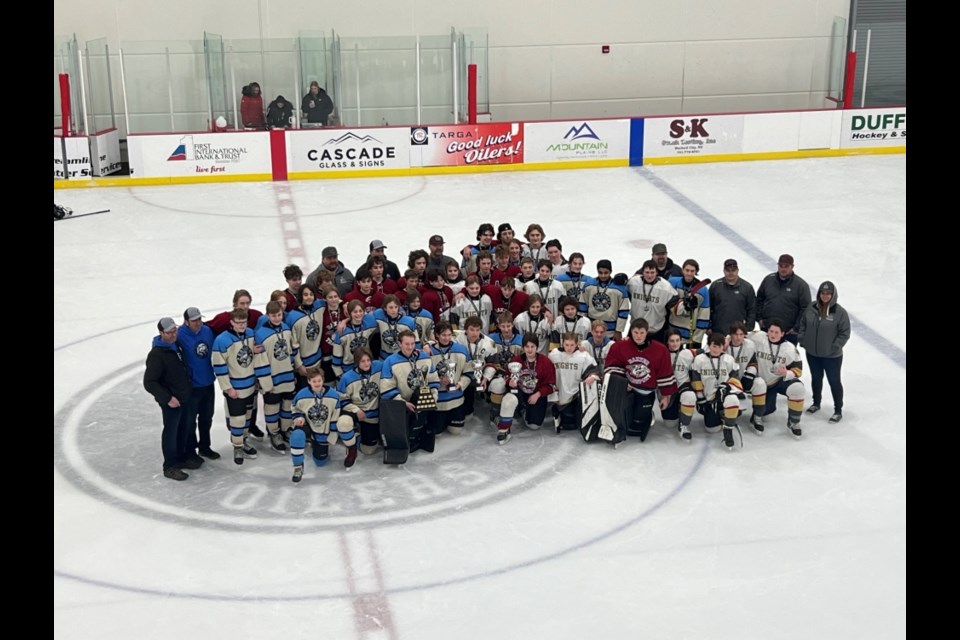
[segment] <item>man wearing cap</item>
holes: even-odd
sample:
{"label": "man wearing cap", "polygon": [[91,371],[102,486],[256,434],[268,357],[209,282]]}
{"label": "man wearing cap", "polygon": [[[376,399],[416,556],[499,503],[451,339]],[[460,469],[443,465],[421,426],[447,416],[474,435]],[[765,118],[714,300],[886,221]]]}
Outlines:
{"label": "man wearing cap", "polygon": [[[652,259],[657,266],[657,275],[666,280],[672,277],[679,277],[683,275],[681,267],[675,264],[668,256],[667,248],[664,243],[655,243],[652,248]],[[639,269],[637,273],[642,274]]]}
{"label": "man wearing cap", "polygon": [[797,331],[802,313],[812,300],[809,286],[804,280],[794,273],[794,258],[788,254],[784,254],[779,257],[777,270],[764,278],[757,292],[757,319],[762,330],[767,330],[767,321],[776,318],[782,320],[785,339],[797,346],[798,341]]}
{"label": "man wearing cap", "polygon": [[401,274],[397,264],[387,259],[383,250],[387,248],[380,239],[373,239],[369,245],[369,254],[366,262],[363,266],[369,266],[369,259],[375,256],[379,256],[383,258],[384,262],[384,277],[392,280],[395,282],[400,280]]}
{"label": "man wearing cap", "polygon": [[319,271],[324,270],[328,271],[334,275],[334,283],[342,298],[354,288],[354,277],[352,272],[345,268],[344,264],[338,260],[338,250],[332,246],[327,246],[322,251],[322,261],[320,266],[309,274],[307,278],[307,282],[315,291],[319,291],[318,283]]}
{"label": "man wearing cap", "polygon": [[728,335],[730,331],[730,326],[733,322],[740,321],[744,323],[747,333],[753,331],[756,318],[756,295],[753,286],[748,282],[739,277],[738,262],[733,258],[725,260],[723,264],[724,278],[713,282],[709,288],[712,330]]}
{"label": "man wearing cap", "polygon": [[177,343],[183,355],[192,387],[190,399],[185,408],[183,417],[188,434],[188,448],[191,455],[196,453],[209,459],[218,459],[221,455],[212,449],[210,435],[215,405],[214,374],[211,357],[213,344],[215,337],[212,329],[202,322],[203,317],[197,307],[189,307],[183,312],[184,323],[179,329],[177,335]]}
{"label": "man wearing cap", "polygon": [[188,436],[182,414],[190,400],[191,384],[181,352],[177,345],[177,325],[171,317],[164,317],[157,323],[159,335],[153,338],[152,347],[146,359],[146,368],[143,378],[143,386],[154,398],[160,407],[162,413],[163,427],[161,441],[163,457],[163,476],[179,481],[186,480],[189,476],[181,470],[181,466],[193,469],[200,466],[195,461],[187,459]]}
{"label": "man wearing cap", "polygon": [[460,266],[460,262],[449,256],[443,255],[444,245],[444,240],[442,236],[438,235],[434,235],[429,238],[429,253],[427,263],[427,271],[435,268],[441,270],[441,272],[446,273],[447,264],[452,263],[458,267]]}

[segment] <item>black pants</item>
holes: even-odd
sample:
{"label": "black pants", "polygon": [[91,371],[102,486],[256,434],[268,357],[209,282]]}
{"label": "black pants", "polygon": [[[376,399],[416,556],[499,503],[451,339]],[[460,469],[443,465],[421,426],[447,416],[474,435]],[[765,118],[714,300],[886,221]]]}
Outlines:
{"label": "black pants", "polygon": [[812,355],[807,351],[807,359],[811,375],[811,383],[813,398],[813,404],[820,405],[823,391],[823,377],[825,372],[832,394],[835,413],[841,413],[843,405],[843,388],[841,380],[842,355],[836,358],[824,358]]}
{"label": "black pants", "polygon": [[183,406],[173,408],[166,404],[159,405],[162,412],[163,426],[161,442],[163,457],[163,469],[166,470],[184,461],[189,441],[189,437],[185,427],[185,421],[182,420]]}
{"label": "black pants", "polygon": [[581,425],[582,407],[582,401],[579,393],[570,402],[565,405],[559,406],[559,423],[562,429],[567,430],[572,430],[579,429]]}
{"label": "black pants", "polygon": [[531,405],[528,401],[531,394],[526,394],[521,392],[518,399],[520,406],[524,407],[525,415],[524,420],[529,425],[542,425],[545,419],[547,406],[547,396],[542,394],[537,402]]}
{"label": "black pants", "polygon": [[211,444],[210,435],[215,406],[215,395],[214,384],[203,387],[194,387],[190,398],[183,413],[183,417],[188,437],[188,443],[187,447],[191,453],[198,449],[202,451],[210,450]]}
{"label": "black pants", "polygon": [[645,441],[646,437],[652,424],[653,414],[653,407],[656,400],[656,393],[642,394],[634,392],[628,394],[631,404],[629,410],[630,421],[625,433],[624,438],[628,435],[636,435],[640,437],[641,441]]}
{"label": "black pants", "polygon": [[476,395],[476,385],[471,383],[463,392],[464,402],[462,406],[463,414],[465,417],[473,414]]}

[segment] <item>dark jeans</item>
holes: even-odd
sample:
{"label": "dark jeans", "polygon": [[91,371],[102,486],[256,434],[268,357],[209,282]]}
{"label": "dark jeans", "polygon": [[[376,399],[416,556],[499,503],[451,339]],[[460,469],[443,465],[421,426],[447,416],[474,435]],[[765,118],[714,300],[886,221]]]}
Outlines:
{"label": "dark jeans", "polygon": [[210,450],[211,444],[210,435],[215,406],[215,395],[214,384],[203,387],[194,387],[190,398],[183,413],[188,439],[187,449],[190,454],[198,449],[202,451]]}
{"label": "dark jeans", "polygon": [[813,398],[813,404],[821,405],[823,386],[823,377],[825,372],[832,393],[835,413],[841,413],[843,405],[843,389],[841,378],[842,356],[834,358],[824,358],[812,355],[808,351],[807,359],[811,375],[811,383]]}
{"label": "dark jeans", "polygon": [[182,419],[183,407],[173,408],[166,404],[160,405],[162,413],[163,425],[161,440],[163,458],[163,469],[166,470],[183,462],[188,445],[188,434],[185,428],[185,424]]}

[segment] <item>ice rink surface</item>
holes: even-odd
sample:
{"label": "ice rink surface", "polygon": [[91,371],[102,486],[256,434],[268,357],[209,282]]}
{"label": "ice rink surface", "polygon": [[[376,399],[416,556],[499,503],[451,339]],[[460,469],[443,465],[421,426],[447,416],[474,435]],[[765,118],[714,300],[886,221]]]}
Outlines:
{"label": "ice rink surface", "polygon": [[[900,638],[906,635],[906,472],[905,405],[906,157],[896,155],[615,169],[277,183],[245,183],[55,191],[55,201],[80,213],[110,208],[110,213],[54,223],[55,274],[54,361],[54,625],[57,638],[518,638]],[[219,400],[212,442],[222,455],[178,483],[161,477],[160,410],[142,387],[143,364],[161,315],[181,320],[184,308],[197,305],[208,317],[228,308],[235,288],[248,288],[261,311],[271,290],[285,288],[281,270],[291,260],[312,271],[325,245],[336,245],[346,266],[355,272],[374,237],[387,244],[387,256],[404,268],[407,253],[440,232],[449,256],[474,239],[478,224],[508,222],[519,232],[535,221],[570,252],[585,253],[588,274],[602,257],[632,274],[662,241],[677,264],[692,256],[701,264],[700,277],[721,278],[724,258],[737,258],[741,277],[758,287],[781,253],[790,253],[811,289],[830,278],[854,325],[844,356],[845,420],[832,426],[828,386],[820,414],[803,416],[801,442],[788,435],[784,397],[761,439],[740,419],[745,445],[731,452],[694,417],[692,444],[685,444],[657,420],[646,442],[586,445],[576,432],[521,429],[505,447],[496,446],[493,428],[473,417],[462,436],[441,436],[434,454],[418,452],[400,469],[364,456],[346,473],[340,445],[322,469],[309,463],[301,485],[290,483],[290,461],[260,442],[258,459],[234,466]]]}

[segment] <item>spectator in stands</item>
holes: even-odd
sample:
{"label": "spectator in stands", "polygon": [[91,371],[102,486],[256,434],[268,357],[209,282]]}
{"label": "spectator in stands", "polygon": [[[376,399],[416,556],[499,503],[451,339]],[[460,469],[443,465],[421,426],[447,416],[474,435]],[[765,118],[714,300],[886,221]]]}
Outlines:
{"label": "spectator in stands", "polygon": [[253,82],[242,88],[242,96],[240,109],[243,126],[249,128],[261,129],[265,128],[264,110],[260,84]]}
{"label": "spectator in stands", "polygon": [[278,95],[276,99],[268,105],[266,120],[269,127],[278,129],[291,127],[291,122],[293,114],[293,107],[282,95]]}
{"label": "spectator in stands", "polygon": [[317,81],[312,81],[308,92],[303,98],[301,108],[305,120],[311,124],[318,124],[324,126],[328,125],[328,119],[334,108],[332,100],[323,88],[320,87]]}

